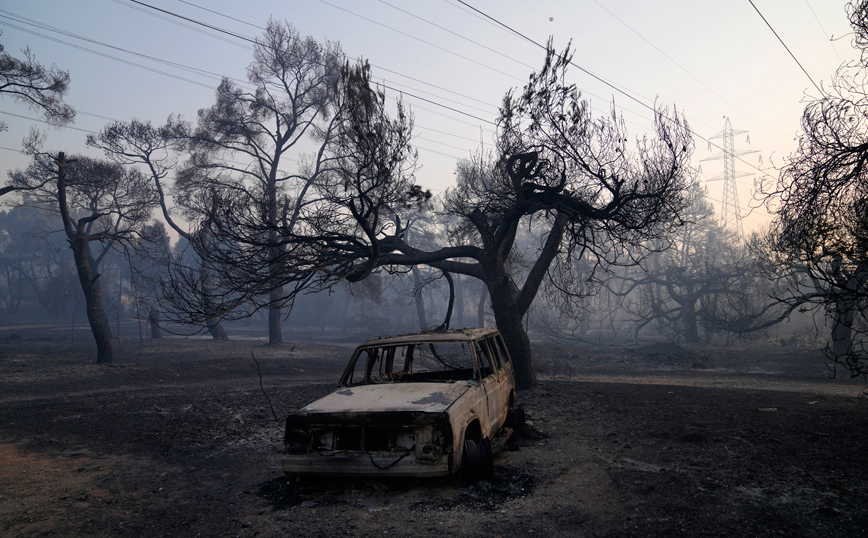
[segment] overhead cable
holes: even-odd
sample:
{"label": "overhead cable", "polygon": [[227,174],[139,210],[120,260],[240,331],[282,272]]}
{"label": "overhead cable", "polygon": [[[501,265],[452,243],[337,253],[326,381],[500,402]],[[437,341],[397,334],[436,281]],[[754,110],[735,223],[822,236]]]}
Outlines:
{"label": "overhead cable", "polygon": [[816,83],[807,71],[799,61],[783,40],[756,6],[752,0],[748,0],[752,7],[753,7],[775,36],[787,51],[799,67],[818,91],[822,97],[825,93]]}

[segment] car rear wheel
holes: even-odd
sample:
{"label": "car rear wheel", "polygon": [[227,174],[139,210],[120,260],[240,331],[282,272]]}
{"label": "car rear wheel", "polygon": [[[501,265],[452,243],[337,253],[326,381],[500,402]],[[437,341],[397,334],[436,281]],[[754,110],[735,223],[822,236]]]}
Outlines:
{"label": "car rear wheel", "polygon": [[515,407],[508,410],[506,419],[505,426],[513,429],[514,431],[519,432],[524,431],[526,419],[524,408],[520,404],[516,404]]}

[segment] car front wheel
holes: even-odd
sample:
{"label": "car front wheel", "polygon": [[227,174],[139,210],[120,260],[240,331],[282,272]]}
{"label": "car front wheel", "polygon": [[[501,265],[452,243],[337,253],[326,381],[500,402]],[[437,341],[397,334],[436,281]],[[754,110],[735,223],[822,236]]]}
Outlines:
{"label": "car front wheel", "polygon": [[466,440],[464,444],[464,476],[471,482],[475,482],[483,478],[488,479],[492,477],[494,473],[493,451],[490,443],[486,438],[479,442],[472,440]]}

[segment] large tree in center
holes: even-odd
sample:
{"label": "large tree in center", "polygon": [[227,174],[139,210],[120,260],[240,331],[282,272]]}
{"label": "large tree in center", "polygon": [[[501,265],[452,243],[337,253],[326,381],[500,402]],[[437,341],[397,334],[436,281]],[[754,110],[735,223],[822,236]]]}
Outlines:
{"label": "large tree in center", "polygon": [[[328,147],[330,166],[312,185],[317,194],[290,219],[281,219],[274,225],[260,218],[260,233],[231,236],[234,249],[212,249],[201,254],[229,267],[227,254],[237,259],[238,253],[279,252],[280,266],[247,284],[252,290],[279,289],[291,282],[293,291],[331,286],[342,280],[359,281],[378,271],[403,272],[418,264],[479,279],[488,290],[497,325],[508,345],[515,364],[518,386],[527,388],[535,382],[530,342],[521,321],[546,279],[568,292],[570,269],[580,259],[597,267],[639,259],[681,223],[691,176],[688,165],[693,145],[686,122],[674,112],[655,110],[653,135],[637,140],[635,151],[630,150],[623,121],[614,112],[607,118],[594,118],[575,85],[566,81],[570,53],[558,54],[550,48],[542,71],[533,74],[524,90],[506,94],[498,123],[498,155],[491,159],[480,158],[460,166],[457,185],[435,201],[414,183],[415,153],[411,148],[412,118],[399,102],[394,118],[383,93],[370,85],[367,66],[344,69],[337,92],[341,97],[341,118],[333,142]],[[448,243],[434,249],[413,243],[407,227],[418,220],[411,214],[422,204],[430,205],[445,218]],[[220,205],[211,221],[216,234],[245,227],[236,225],[254,218],[240,204]],[[513,250],[520,225],[531,223],[545,230],[533,251],[522,253],[523,263],[515,263]]]}
{"label": "large tree in center", "polygon": [[[577,88],[566,79],[571,54],[559,54],[550,48],[542,71],[533,74],[522,92],[506,94],[498,123],[498,161],[489,167],[482,161],[459,176],[459,184],[445,195],[442,210],[459,218],[449,235],[457,239],[456,245],[425,253],[402,241],[400,229],[383,240],[390,252],[379,259],[382,264],[422,263],[480,279],[488,289],[495,318],[515,360],[519,387],[528,387],[535,382],[530,344],[522,322],[546,278],[565,289],[571,283],[557,279],[582,257],[602,266],[618,262],[625,251],[640,255],[649,243],[681,223],[680,216],[686,204],[686,188],[690,177],[688,164],[693,145],[685,122],[664,110],[655,112],[655,136],[639,140],[635,154],[628,150],[627,131],[614,112],[607,118],[593,119],[588,102],[583,100]],[[523,252],[524,270],[516,271],[509,262],[519,225],[533,219],[546,228],[534,252]]]}
{"label": "large tree in center", "polygon": [[[403,110],[395,120],[388,120],[380,93],[361,90],[356,106],[363,111],[342,127],[343,155],[352,156],[329,183],[318,185],[323,200],[306,208],[303,226],[277,233],[293,271],[315,272],[317,285],[327,286],[340,279],[359,280],[377,270],[398,271],[421,264],[479,279],[488,289],[496,321],[514,357],[519,387],[529,387],[535,382],[530,344],[522,320],[546,278],[583,256],[602,266],[619,261],[626,250],[636,257],[656,238],[663,237],[681,222],[689,180],[688,163],[693,145],[687,125],[674,113],[656,110],[653,136],[638,140],[635,152],[628,151],[626,128],[613,111],[611,117],[595,119],[575,86],[566,79],[571,54],[549,50],[542,71],[533,74],[524,90],[506,94],[499,119],[498,155],[490,161],[480,157],[459,170],[458,184],[440,199],[435,207],[453,223],[446,232],[451,244],[425,250],[407,240],[406,213],[425,196],[399,164],[411,154]],[[509,263],[518,228],[532,219],[547,229],[532,255],[524,254],[525,265]]]}

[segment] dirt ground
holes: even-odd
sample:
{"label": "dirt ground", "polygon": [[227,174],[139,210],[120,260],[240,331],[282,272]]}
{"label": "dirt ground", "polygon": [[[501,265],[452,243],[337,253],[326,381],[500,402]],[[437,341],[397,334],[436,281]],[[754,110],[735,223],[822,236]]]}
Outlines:
{"label": "dirt ground", "polygon": [[[679,536],[868,536],[868,405],[863,390],[868,381],[829,377],[820,352],[781,347],[683,348],[672,344],[571,349],[543,344],[536,348],[541,380],[537,388],[520,394],[530,421],[529,429],[497,456],[495,479],[471,485],[459,479],[413,480],[287,480],[279,470],[284,414],[330,391],[351,351],[351,344],[327,344],[307,338],[274,349],[252,339],[218,343],[203,339],[124,340],[113,366],[91,365],[93,354],[86,333],[55,332],[17,327],[0,329],[0,535],[12,537],[59,536],[155,537],[162,536],[583,536],[616,537]],[[264,392],[252,358],[258,361]]]}

